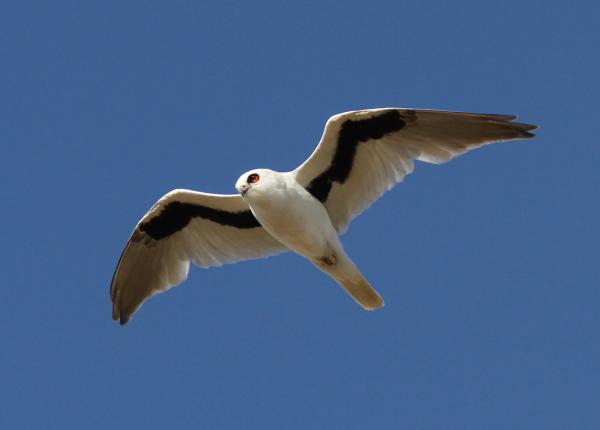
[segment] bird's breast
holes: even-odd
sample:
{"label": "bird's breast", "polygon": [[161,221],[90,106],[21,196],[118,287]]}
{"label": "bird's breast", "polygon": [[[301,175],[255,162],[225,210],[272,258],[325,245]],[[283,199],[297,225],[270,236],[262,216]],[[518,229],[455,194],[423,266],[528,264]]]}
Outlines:
{"label": "bird's breast", "polygon": [[321,255],[332,234],[337,237],[337,233],[333,227],[324,206],[307,192],[285,190],[274,193],[265,198],[261,199],[250,204],[253,213],[264,228],[279,241],[295,251],[305,255]]}

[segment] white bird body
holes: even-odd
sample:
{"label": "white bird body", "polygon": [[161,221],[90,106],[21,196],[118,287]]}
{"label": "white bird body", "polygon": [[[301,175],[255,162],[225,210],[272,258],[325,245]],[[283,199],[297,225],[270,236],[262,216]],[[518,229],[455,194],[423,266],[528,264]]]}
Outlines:
{"label": "white bird body", "polygon": [[[266,231],[283,244],[292,250],[310,259],[320,257],[326,254],[338,237],[336,232],[322,203],[317,200],[303,187],[298,184],[293,172],[277,172],[265,169],[254,169],[260,176],[260,183],[255,186],[251,186],[243,196],[248,203],[251,211]],[[240,177],[235,186],[239,191],[244,184],[249,172]]]}
{"label": "white bird body", "polygon": [[190,262],[205,268],[243,260],[264,257],[291,250],[305,257],[319,269],[333,278],[365,309],[374,309],[383,306],[383,300],[366,280],[346,253],[339,237],[346,229],[351,220],[412,171],[416,160],[436,164],[443,163],[470,150],[492,142],[533,137],[535,125],[513,122],[516,116],[397,108],[384,108],[348,112],[332,116],[327,122],[320,143],[308,159],[292,172],[278,172],[267,169],[254,169],[241,176],[235,185],[240,195],[218,195],[180,189],[167,193],[139,221],[121,255],[111,283],[110,294],[113,304],[112,317],[124,325],[147,298],[179,284],[187,278]]}
{"label": "white bird body", "polygon": [[[353,298],[366,309],[374,309],[385,304],[381,298],[359,271],[346,253],[324,205],[298,183],[295,172],[277,172],[267,169],[255,169],[242,175],[236,183],[236,188],[248,202],[250,209],[262,226],[269,234],[288,248],[306,258],[322,271],[333,278],[350,293]],[[258,174],[261,180],[255,184],[247,184],[247,177],[252,174]]]}

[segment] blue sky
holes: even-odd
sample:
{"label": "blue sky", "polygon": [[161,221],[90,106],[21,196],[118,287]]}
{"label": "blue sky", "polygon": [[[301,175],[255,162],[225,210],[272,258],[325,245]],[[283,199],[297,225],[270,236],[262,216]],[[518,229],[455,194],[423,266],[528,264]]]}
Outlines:
{"label": "blue sky", "polygon": [[[0,428],[95,428],[326,429],[335,428],[596,429],[600,423],[598,400],[600,381],[598,240],[599,236],[597,104],[599,81],[597,18],[600,7],[594,2],[515,1],[493,2],[216,2],[4,1],[0,6],[0,119],[2,223],[0,256],[4,277],[0,293]],[[187,283],[146,303],[126,328],[110,320],[109,284],[117,259],[133,226],[158,197],[176,187],[232,194],[238,174],[255,167],[291,170],[312,152],[328,116],[350,109],[398,106],[519,114],[521,119],[541,126],[536,140],[503,143],[470,153],[444,166],[417,165],[416,172],[355,221],[343,239],[348,253],[386,300],[386,308],[370,313],[362,311],[334,283],[301,258],[292,254],[208,270],[192,269]]]}

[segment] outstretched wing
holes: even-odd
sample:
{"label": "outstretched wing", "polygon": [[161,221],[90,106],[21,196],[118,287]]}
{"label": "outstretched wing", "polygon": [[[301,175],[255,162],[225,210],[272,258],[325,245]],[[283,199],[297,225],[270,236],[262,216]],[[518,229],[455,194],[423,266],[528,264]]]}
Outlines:
{"label": "outstretched wing", "polygon": [[345,231],[351,219],[367,208],[385,192],[413,171],[415,160],[438,164],[448,161],[456,156],[488,143],[534,137],[530,132],[538,126],[514,122],[515,115],[483,114],[430,110],[383,108],[342,113],[334,116],[328,120],[320,142],[313,154],[295,170],[296,178],[312,195],[324,204],[336,229],[341,232]]}
{"label": "outstretched wing", "polygon": [[264,257],[280,253],[287,249],[268,234],[260,225],[241,196],[208,194],[186,190],[174,190],[164,196],[144,215],[135,228],[118,262],[111,284],[110,293],[113,304],[112,318],[125,324],[146,298],[177,285],[187,278],[190,260],[202,267],[218,266],[227,263]]}

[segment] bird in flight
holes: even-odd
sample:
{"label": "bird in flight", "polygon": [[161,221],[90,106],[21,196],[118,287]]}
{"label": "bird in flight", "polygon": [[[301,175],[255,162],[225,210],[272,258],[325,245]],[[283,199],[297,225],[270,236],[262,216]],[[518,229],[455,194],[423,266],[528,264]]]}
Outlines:
{"label": "bird in flight", "polygon": [[235,186],[239,194],[228,195],[212,194],[177,188],[163,196],[138,222],[120,257],[111,282],[112,318],[125,325],[144,301],[153,295],[178,285],[187,278],[190,261],[204,268],[250,259],[262,258],[291,250],[306,258],[320,270],[330,276],[364,309],[373,310],[384,305],[383,299],[364,277],[345,251],[339,237],[347,229],[349,222],[413,170],[415,160],[437,164],[443,163],[470,150],[492,142],[531,138],[536,125],[514,122],[515,115],[487,114],[396,108],[381,108],[347,112],[335,115],[328,120],[318,146],[306,161],[293,171],[279,172],[264,168],[250,170],[240,177]]}

